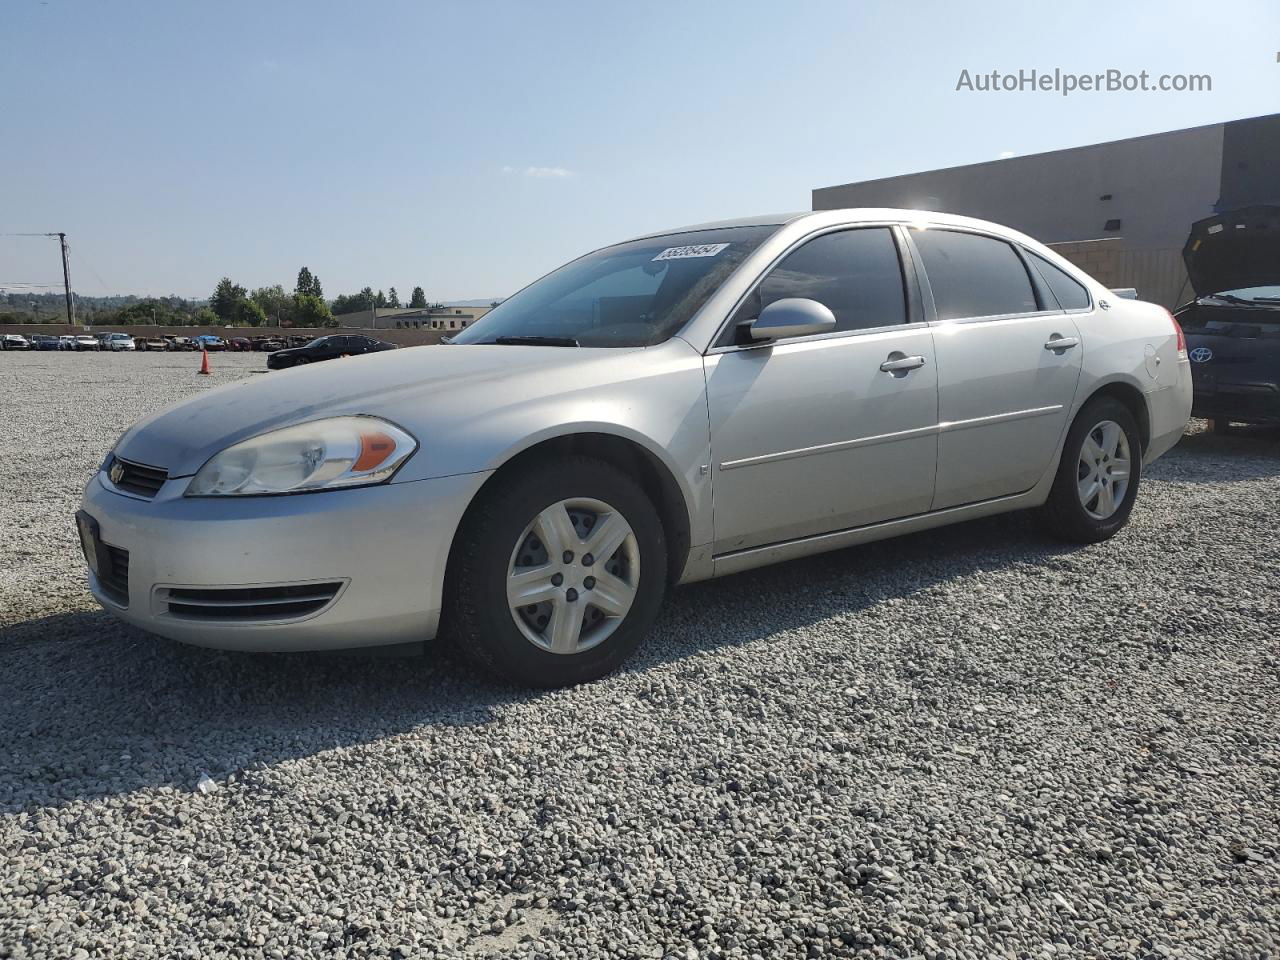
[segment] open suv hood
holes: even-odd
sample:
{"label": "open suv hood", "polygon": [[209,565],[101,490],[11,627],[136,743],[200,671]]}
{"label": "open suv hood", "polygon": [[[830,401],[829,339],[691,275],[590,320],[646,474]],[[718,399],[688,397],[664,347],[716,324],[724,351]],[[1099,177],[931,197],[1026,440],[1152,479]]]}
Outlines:
{"label": "open suv hood", "polygon": [[1195,222],[1183,250],[1183,257],[1192,287],[1197,297],[1240,288],[1280,284],[1280,205],[1261,205],[1237,209]]}

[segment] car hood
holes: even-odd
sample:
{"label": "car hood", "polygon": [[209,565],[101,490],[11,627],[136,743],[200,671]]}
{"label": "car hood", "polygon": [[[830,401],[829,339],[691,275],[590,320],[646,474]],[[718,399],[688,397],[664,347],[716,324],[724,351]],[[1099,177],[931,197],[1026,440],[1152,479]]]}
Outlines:
{"label": "car hood", "polygon": [[1195,222],[1182,252],[1192,288],[1198,296],[1247,287],[1280,284],[1280,206],[1262,205],[1234,210]]}
{"label": "car hood", "polygon": [[126,431],[114,450],[123,459],[166,469],[173,478],[194,474],[210,457],[233,443],[291,424],[325,417],[355,414],[379,415],[408,429],[423,443],[433,417],[475,414],[484,403],[499,403],[494,397],[531,396],[566,389],[565,383],[608,379],[610,369],[643,348],[572,348],[483,345],[433,345],[386,351],[256,375],[248,380],[213,388],[145,418]]}

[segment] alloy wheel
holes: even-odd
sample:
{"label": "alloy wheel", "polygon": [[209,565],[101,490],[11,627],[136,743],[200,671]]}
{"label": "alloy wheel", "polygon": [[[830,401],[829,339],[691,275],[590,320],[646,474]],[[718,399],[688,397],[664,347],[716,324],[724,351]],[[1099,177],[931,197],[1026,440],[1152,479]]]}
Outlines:
{"label": "alloy wheel", "polygon": [[1079,455],[1077,470],[1077,489],[1080,502],[1087,514],[1095,520],[1106,520],[1113,516],[1124,502],[1131,473],[1130,449],[1128,439],[1122,427],[1113,420],[1103,420],[1086,433]]}
{"label": "alloy wheel", "polygon": [[530,522],[517,541],[510,560],[507,587],[508,604],[516,626],[531,643],[548,652],[564,655],[581,653],[602,643],[621,625],[636,598],[640,573],[640,558],[636,535],[624,516],[605,502],[588,498],[569,498],[546,507]]}

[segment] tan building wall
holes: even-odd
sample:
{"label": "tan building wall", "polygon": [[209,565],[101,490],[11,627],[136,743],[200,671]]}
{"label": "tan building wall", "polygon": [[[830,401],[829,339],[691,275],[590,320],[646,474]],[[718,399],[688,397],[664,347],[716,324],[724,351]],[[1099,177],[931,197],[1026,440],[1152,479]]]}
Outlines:
{"label": "tan building wall", "polygon": [[1129,249],[1119,237],[1097,240],[1048,244],[1052,249],[1109,288],[1137,288],[1139,298],[1171,308],[1193,298],[1180,248]]}

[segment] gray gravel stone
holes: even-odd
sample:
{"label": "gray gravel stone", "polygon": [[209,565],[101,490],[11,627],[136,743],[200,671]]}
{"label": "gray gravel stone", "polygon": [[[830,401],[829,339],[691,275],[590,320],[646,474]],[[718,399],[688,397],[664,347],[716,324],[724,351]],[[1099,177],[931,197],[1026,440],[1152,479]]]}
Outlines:
{"label": "gray gravel stone", "polygon": [[651,639],[621,674],[582,688],[537,694],[496,686],[433,653],[420,661],[357,656],[250,656],[188,648],[131,630],[96,608],[86,592],[71,517],[81,486],[122,428],[155,407],[235,378],[265,375],[263,355],[215,355],[213,378],[196,377],[196,355],[0,354],[0,394],[7,399],[0,462],[0,957],[486,957],[544,958],[1005,957],[1273,957],[1280,953],[1280,687],[1279,440],[1265,430],[1225,438],[1196,431],[1148,473],[1129,529],[1108,544],[1075,549],[1041,539],[1023,517],[998,518],[676,590]]}

